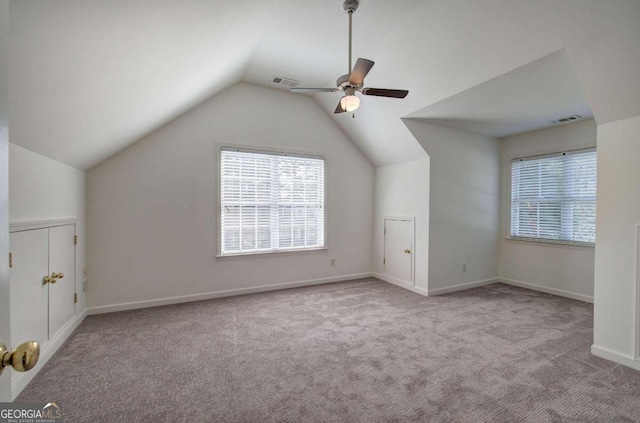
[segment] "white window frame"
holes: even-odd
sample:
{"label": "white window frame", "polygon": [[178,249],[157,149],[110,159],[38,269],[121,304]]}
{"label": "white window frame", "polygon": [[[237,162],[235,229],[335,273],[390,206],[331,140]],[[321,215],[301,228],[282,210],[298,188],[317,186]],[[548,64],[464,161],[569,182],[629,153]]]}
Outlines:
{"label": "white window frame", "polygon": [[503,216],[506,216],[504,226],[504,239],[510,242],[529,244],[536,244],[544,246],[559,247],[583,250],[595,250],[595,243],[551,239],[520,237],[515,237],[511,236],[511,226],[512,218],[511,214],[512,206],[512,161],[520,158],[524,158],[553,155],[582,150],[588,151],[589,150],[597,151],[596,145],[590,144],[582,144],[580,145],[567,146],[561,149],[550,149],[533,151],[521,154],[505,156],[504,167],[506,171],[506,190],[505,194],[506,200],[503,211]]}
{"label": "white window frame", "polygon": [[[328,213],[328,180],[329,166],[326,158],[322,153],[267,147],[228,143],[215,143],[215,178],[216,208],[215,212],[216,226],[216,259],[222,260],[248,258],[258,256],[275,256],[295,254],[304,254],[321,252],[325,252],[329,249],[328,228],[329,224]],[[243,151],[251,152],[252,151],[275,155],[287,155],[310,158],[323,159],[324,163],[324,205],[323,209],[324,217],[324,246],[304,248],[286,249],[232,253],[222,254],[222,242],[221,223],[222,215],[221,211],[222,203],[221,174],[222,170],[221,161],[223,148],[237,149]]]}

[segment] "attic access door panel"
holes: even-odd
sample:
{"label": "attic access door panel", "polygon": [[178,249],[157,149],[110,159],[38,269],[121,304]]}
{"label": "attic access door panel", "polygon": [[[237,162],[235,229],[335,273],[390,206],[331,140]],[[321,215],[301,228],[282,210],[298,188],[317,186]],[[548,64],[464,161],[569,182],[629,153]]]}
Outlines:
{"label": "attic access door panel", "polygon": [[66,226],[51,227],[49,230],[49,274],[54,273],[60,275],[55,283],[49,285],[49,338],[54,338],[57,334],[75,315],[75,304],[74,300],[75,286],[75,248],[74,243],[75,229],[75,225],[64,225]]}
{"label": "attic access door panel", "polygon": [[[14,348],[25,341],[35,340],[43,345],[48,339],[48,312],[49,290],[47,285],[42,283],[43,276],[48,275],[48,229],[42,229],[10,233],[11,265],[10,279],[11,283],[10,297],[11,301],[11,343]],[[13,372],[12,377],[17,377],[17,373]]]}
{"label": "attic access door panel", "polygon": [[413,285],[414,281],[413,269],[414,265],[414,220],[411,218],[385,218],[384,223],[384,249],[383,274],[399,282],[405,283]]}

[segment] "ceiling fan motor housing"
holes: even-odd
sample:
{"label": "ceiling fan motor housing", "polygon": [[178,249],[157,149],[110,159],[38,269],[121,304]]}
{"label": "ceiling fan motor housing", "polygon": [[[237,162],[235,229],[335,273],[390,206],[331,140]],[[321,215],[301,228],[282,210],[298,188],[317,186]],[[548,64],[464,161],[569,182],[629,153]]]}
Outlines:
{"label": "ceiling fan motor housing", "polygon": [[356,11],[359,5],[358,0],[345,0],[343,4],[343,8],[345,12],[350,13],[352,13]]}
{"label": "ceiling fan motor housing", "polygon": [[349,27],[348,60],[348,73],[339,77],[336,82],[337,88],[290,88],[291,92],[313,93],[318,92],[335,92],[342,91],[344,94],[334,112],[337,113],[351,112],[355,110],[359,107],[360,100],[355,94],[359,92],[363,95],[394,98],[405,98],[408,93],[408,90],[395,90],[376,88],[364,88],[364,79],[376,62],[362,58],[358,58],[355,65],[352,68],[352,22],[353,14],[358,8],[359,4],[359,0],[344,0],[343,9],[348,13]]}
{"label": "ceiling fan motor housing", "polygon": [[339,77],[336,82],[337,87],[340,88],[350,87],[359,88],[363,85],[362,84],[358,85],[356,85],[350,82],[350,78],[351,76],[350,74],[346,74]]}

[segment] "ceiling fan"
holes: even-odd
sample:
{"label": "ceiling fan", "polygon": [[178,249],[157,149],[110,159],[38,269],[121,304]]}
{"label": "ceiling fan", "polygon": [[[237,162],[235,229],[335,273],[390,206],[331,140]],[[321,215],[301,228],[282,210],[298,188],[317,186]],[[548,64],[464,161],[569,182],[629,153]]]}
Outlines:
{"label": "ceiling fan", "polygon": [[352,15],[357,9],[359,4],[358,0],[344,0],[343,7],[349,17],[349,36],[348,69],[349,73],[341,76],[337,80],[337,88],[291,88],[290,91],[294,93],[338,92],[343,91],[344,95],[340,100],[334,112],[334,113],[353,112],[359,107],[360,100],[355,94],[359,92],[364,95],[395,98],[404,98],[409,94],[407,90],[388,89],[364,87],[364,79],[375,63],[367,59],[359,58],[352,70]]}

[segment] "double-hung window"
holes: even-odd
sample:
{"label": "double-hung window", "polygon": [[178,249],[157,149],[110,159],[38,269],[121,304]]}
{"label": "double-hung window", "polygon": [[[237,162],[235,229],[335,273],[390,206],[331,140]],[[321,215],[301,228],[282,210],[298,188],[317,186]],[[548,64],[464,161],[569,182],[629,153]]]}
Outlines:
{"label": "double-hung window", "polygon": [[323,248],[325,244],[325,163],[323,157],[226,147],[222,147],[220,153],[221,255],[246,254]]}
{"label": "double-hung window", "polygon": [[579,243],[595,243],[596,196],[596,170],[597,166],[595,149],[586,149],[547,155],[514,159],[511,163],[511,237]]}

